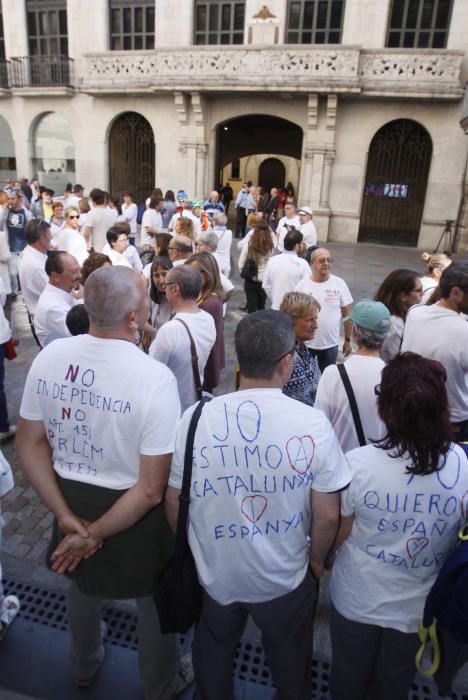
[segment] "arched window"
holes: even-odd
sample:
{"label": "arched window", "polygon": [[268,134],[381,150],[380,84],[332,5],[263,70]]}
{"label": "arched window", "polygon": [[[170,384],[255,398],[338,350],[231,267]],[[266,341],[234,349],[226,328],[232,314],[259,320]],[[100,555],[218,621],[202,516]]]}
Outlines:
{"label": "arched window", "polygon": [[134,2],[130,0],[110,0],[109,8],[110,12],[110,49],[119,51],[126,50],[147,50],[154,49],[155,43],[155,0],[138,0]]}
{"label": "arched window", "polygon": [[242,44],[244,40],[245,2],[237,0],[195,0],[194,44],[201,45],[232,44]]}
{"label": "arched window", "polygon": [[73,182],[75,177],[75,154],[74,143],[71,129],[66,119],[55,113],[48,113],[38,120],[35,127],[33,137],[33,167],[41,183],[54,189],[58,189],[65,186],[67,182]]}
{"label": "arched window", "polygon": [[289,0],[288,5],[286,36],[286,43],[295,44],[327,44],[340,43],[344,16],[345,0]]}
{"label": "arched window", "polygon": [[430,48],[446,48],[452,8],[452,0],[392,0],[390,12],[387,40],[387,47]]}

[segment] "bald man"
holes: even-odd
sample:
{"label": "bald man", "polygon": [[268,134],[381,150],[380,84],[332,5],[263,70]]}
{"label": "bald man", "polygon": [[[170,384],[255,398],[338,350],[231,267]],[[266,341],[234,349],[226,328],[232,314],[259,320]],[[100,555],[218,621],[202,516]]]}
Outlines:
{"label": "bald man", "polygon": [[134,343],[148,316],[149,306],[145,285],[140,274],[130,268],[117,266],[97,269],[88,277],[84,289],[84,299],[90,322],[89,334],[57,340],[44,349],[35,359],[28,375],[21,406],[16,448],[29,481],[55,517],[51,548],[51,566],[57,573],[69,575],[72,580],[68,593],[68,619],[76,686],[84,689],[93,683],[104,657],[101,624],[102,599],[137,599],[140,672],[147,699],[170,700],[182,689],[179,673],[179,654],[175,635],[162,635],[152,594],[154,583],[172,550],[173,540],[165,518],[163,502],[175,439],[175,428],[180,412],[176,379],[166,367],[140,351]]}
{"label": "bald man", "polygon": [[[306,344],[313,349],[321,371],[331,364],[335,364],[337,358],[341,319],[350,316],[353,300],[348,286],[344,280],[337,276],[331,274],[331,266],[333,261],[329,250],[325,248],[318,248],[313,252],[311,260],[311,276],[300,281],[295,288],[295,290],[313,295],[319,303],[321,308],[318,317],[318,329],[313,340]],[[343,346],[343,352],[345,356],[351,354],[351,321],[344,321],[345,338]]]}

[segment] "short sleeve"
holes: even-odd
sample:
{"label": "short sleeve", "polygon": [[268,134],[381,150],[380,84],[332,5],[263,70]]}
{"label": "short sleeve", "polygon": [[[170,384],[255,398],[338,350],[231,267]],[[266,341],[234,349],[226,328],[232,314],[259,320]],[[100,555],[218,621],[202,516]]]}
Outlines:
{"label": "short sleeve", "polygon": [[353,303],[353,298],[350,291],[348,286],[344,280],[342,280],[341,299],[341,306],[342,308],[348,306],[348,305]]}
{"label": "short sleeve", "polygon": [[[147,404],[148,408],[145,414],[143,427],[140,440],[140,454],[151,456],[172,453],[175,447],[175,436],[177,423],[180,416],[180,404],[176,380],[173,374],[166,368],[159,367],[159,371],[164,370],[162,379],[158,384]],[[161,397],[164,397],[164,410],[161,410]]]}
{"label": "short sleeve", "polygon": [[185,449],[189,425],[192,416],[197,404],[194,404],[185,411],[177,426],[176,433],[176,446],[173,455],[168,484],[170,486],[177,489],[181,489],[182,485],[184,467]]}
{"label": "short sleeve", "polygon": [[39,357],[33,363],[28,373],[23,393],[20,410],[20,416],[27,420],[42,420],[41,410],[39,397],[41,392],[41,380],[37,370]]}
{"label": "short sleeve", "polygon": [[343,453],[340,446],[336,435],[328,419],[322,414],[323,418],[323,425],[321,429],[322,436],[320,444],[321,451],[319,468],[316,471],[311,487],[314,490],[327,493],[337,491],[346,487],[350,482],[352,478],[352,474],[350,466],[347,459]]}

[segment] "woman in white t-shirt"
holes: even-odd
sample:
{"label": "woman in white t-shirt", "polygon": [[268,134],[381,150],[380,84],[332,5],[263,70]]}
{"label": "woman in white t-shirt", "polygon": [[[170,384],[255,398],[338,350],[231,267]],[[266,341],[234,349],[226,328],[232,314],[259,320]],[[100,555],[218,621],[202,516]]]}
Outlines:
{"label": "woman in white t-shirt", "polygon": [[424,252],[421,257],[422,261],[425,263],[426,273],[421,279],[423,291],[421,302],[423,304],[427,304],[427,303],[438,286],[440,278],[444,269],[449,266],[452,262],[451,258],[442,253],[431,254]]}
{"label": "woman in white t-shirt", "polygon": [[415,671],[414,658],[419,645],[418,625],[422,618],[425,599],[445,559],[455,546],[468,490],[468,461],[463,450],[452,442],[447,394],[445,386],[446,372],[440,363],[412,353],[403,353],[390,362],[382,371],[381,383],[377,388],[379,414],[386,427],[386,437],[374,444],[352,450],[346,454],[353,472],[353,480],[341,498],[342,519],[337,539],[338,550],[330,579],[331,610],[330,614],[333,660],[331,676],[331,693],[333,700],[406,700]]}
{"label": "woman in white t-shirt", "polygon": [[380,350],[380,355],[384,362],[390,362],[400,351],[407,312],[414,305],[420,304],[423,290],[420,278],[416,272],[406,269],[398,269],[393,271],[383,280],[373,300],[383,303],[390,310],[392,326]]}
{"label": "woman in white t-shirt", "polygon": [[138,209],[137,205],[133,202],[132,195],[127,189],[122,194],[122,199],[121,212],[124,220],[128,222],[130,226],[130,230],[129,241],[130,245],[135,245],[135,241],[137,230],[137,221]]}

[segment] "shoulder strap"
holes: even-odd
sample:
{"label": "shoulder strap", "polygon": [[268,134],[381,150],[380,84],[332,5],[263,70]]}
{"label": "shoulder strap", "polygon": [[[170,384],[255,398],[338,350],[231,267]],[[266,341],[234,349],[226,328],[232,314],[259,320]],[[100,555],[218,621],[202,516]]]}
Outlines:
{"label": "shoulder strap", "polygon": [[360,447],[367,445],[359,413],[355,397],[349,377],[344,364],[339,364],[337,367],[345,389],[349,402]]}
{"label": "shoulder strap", "polygon": [[202,400],[202,387],[199,370],[198,359],[195,343],[189,328],[185,321],[179,318],[174,318],[173,320],[179,321],[185,328],[188,334],[190,343],[191,354],[192,368],[196,391],[198,400]]}
{"label": "shoulder strap", "polygon": [[191,418],[187,435],[184,459],[184,467],[181,491],[179,497],[179,508],[175,541],[174,566],[174,575],[181,574],[187,540],[187,523],[190,500],[190,493],[192,473],[194,439],[199,419],[205,403],[211,399],[207,397],[203,397],[196,406]]}

